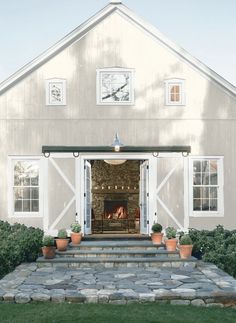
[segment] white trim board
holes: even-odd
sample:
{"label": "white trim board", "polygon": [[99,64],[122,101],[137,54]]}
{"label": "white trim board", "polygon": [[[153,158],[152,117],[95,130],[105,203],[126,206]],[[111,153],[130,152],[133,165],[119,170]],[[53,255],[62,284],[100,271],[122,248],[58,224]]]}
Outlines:
{"label": "white trim board", "polygon": [[155,39],[161,43],[173,53],[177,54],[178,57],[182,59],[217,84],[230,95],[236,96],[236,87],[215,72],[190,54],[182,48],[171,41],[156,28],[139,17],[132,11],[121,3],[109,3],[109,4],[70,33],[46,51],[34,59],[34,60],[23,67],[14,74],[0,84],[0,94],[12,86],[27,75],[64,49],[74,42],[80,39],[96,25],[102,20],[114,12],[116,12],[130,21]]}

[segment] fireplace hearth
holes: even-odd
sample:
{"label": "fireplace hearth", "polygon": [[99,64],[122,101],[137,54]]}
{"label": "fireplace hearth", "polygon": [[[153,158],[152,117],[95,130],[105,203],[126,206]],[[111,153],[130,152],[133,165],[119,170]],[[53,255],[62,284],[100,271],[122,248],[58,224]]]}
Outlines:
{"label": "fireplace hearth", "polygon": [[104,218],[107,219],[124,219],[128,217],[127,200],[104,200]]}

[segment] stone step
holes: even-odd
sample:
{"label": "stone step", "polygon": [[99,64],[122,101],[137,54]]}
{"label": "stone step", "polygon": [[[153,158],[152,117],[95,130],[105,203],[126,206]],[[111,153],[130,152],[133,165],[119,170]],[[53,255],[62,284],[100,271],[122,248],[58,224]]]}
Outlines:
{"label": "stone step", "polygon": [[114,240],[118,241],[123,240],[134,240],[143,241],[145,240],[150,241],[151,239],[149,235],[133,234],[119,234],[110,234],[107,233],[103,234],[98,234],[86,235],[83,237],[83,241],[93,241],[110,240],[114,241]]}
{"label": "stone step", "polygon": [[191,257],[185,260],[178,258],[171,259],[170,257],[157,258],[153,257],[147,257],[133,258],[135,257],[119,258],[111,257],[107,258],[100,256],[102,257],[76,258],[67,257],[63,258],[57,257],[53,259],[45,259],[41,257],[37,259],[37,267],[54,267],[77,268],[119,268],[140,267],[144,268],[149,267],[161,267],[180,268],[185,267],[194,268],[197,263],[197,258]]}
{"label": "stone step", "polygon": [[107,250],[109,249],[101,250],[83,250],[72,248],[71,248],[66,251],[56,251],[57,256],[59,257],[70,258],[68,257],[75,258],[79,258],[77,257],[84,258],[96,257],[109,258],[107,257],[123,258],[140,257],[138,258],[145,257],[149,257],[162,258],[164,257],[179,258],[179,253],[178,251],[170,252],[164,249],[145,250],[143,249],[118,249],[120,250],[115,249]]}
{"label": "stone step", "polygon": [[163,244],[158,245],[154,245],[151,241],[141,240],[120,240],[116,241],[106,240],[102,240],[100,241],[82,241],[79,245],[75,245],[72,243],[69,244],[70,248],[72,248],[82,250],[120,250],[125,248],[128,249],[136,249],[153,250],[157,250],[158,248],[162,248],[166,246]]}

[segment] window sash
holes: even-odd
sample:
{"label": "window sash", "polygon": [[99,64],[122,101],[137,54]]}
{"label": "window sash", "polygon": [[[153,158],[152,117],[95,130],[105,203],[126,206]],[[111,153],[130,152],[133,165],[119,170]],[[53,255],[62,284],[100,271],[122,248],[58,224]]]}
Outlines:
{"label": "window sash", "polygon": [[167,105],[185,105],[184,85],[184,80],[174,79],[170,80],[165,81],[165,91],[166,93],[165,98],[166,96],[165,103]]}
{"label": "window sash", "polygon": [[[9,170],[11,171],[11,184],[9,188],[9,217],[30,217],[32,216],[41,217],[42,207],[42,192],[40,188],[42,184],[41,177],[41,158],[31,157],[27,158],[19,157],[10,157],[11,166]],[[23,169],[17,170],[16,167],[17,163]],[[22,173],[26,175],[22,177]],[[20,179],[17,178],[21,177]]]}
{"label": "window sash", "polygon": [[[190,158],[190,174],[189,178],[190,182],[190,215],[193,216],[208,216],[206,215],[212,216],[216,215],[219,216],[223,216],[223,157],[201,157],[197,158]],[[208,184],[200,183],[202,184],[194,184],[194,175],[197,174],[205,174],[212,175],[217,174],[217,181],[215,184],[208,182]],[[196,169],[194,171],[194,162],[200,162],[201,168],[195,166]],[[208,171],[206,171],[207,168],[203,169],[202,167],[203,161],[206,166],[208,162]],[[215,170],[213,166],[214,165],[213,161],[217,162]]]}

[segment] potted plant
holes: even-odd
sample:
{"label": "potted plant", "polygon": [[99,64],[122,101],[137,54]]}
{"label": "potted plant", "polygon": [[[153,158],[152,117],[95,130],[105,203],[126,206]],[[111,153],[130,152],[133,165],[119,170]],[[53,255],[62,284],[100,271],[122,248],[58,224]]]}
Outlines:
{"label": "potted plant", "polygon": [[151,237],[153,244],[160,244],[162,243],[163,233],[161,232],[162,230],[162,225],[158,223],[154,223],[152,227],[153,234],[152,232]]}
{"label": "potted plant", "polygon": [[52,236],[48,235],[47,235],[43,237],[42,245],[43,243],[42,249],[43,255],[45,259],[51,259],[55,257],[55,249],[56,249],[54,245],[54,238]]}
{"label": "potted plant", "polygon": [[191,237],[187,234],[185,234],[181,236],[179,243],[179,250],[181,259],[185,259],[189,258],[192,254],[193,245]]}
{"label": "potted plant", "polygon": [[77,222],[73,223],[72,223],[70,227],[71,229],[71,239],[72,243],[76,245],[80,243],[82,238],[81,227],[81,225]]}
{"label": "potted plant", "polygon": [[177,231],[176,230],[174,227],[167,227],[165,231],[166,231],[166,237],[167,239],[165,241],[167,251],[174,251],[176,250],[177,242],[176,235]]}
{"label": "potted plant", "polygon": [[66,251],[67,247],[68,247],[69,239],[67,237],[67,233],[66,229],[60,229],[58,232],[58,238],[56,240],[57,249],[60,251]]}

